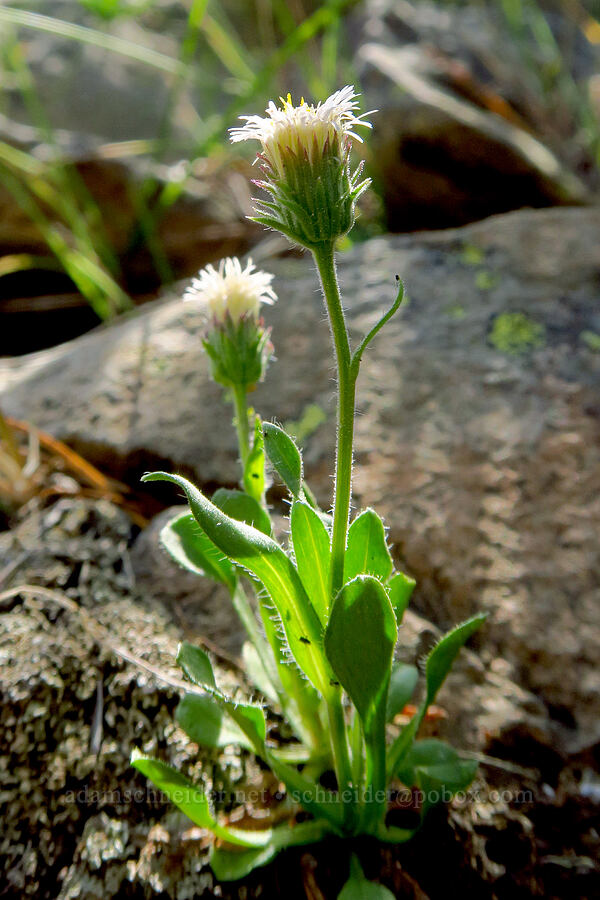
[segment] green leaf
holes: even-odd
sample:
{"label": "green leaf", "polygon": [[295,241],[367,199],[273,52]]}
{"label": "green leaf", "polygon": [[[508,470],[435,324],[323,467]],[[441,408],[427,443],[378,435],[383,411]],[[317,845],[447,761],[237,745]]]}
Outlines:
{"label": "green leaf", "polygon": [[351,524],[348,533],[348,540],[345,561],[344,576],[346,583],[358,575],[372,575],[384,581],[388,579],[393,569],[393,563],[386,542],[384,525],[379,516],[371,509],[366,509]]}
{"label": "green leaf", "polygon": [[135,749],[131,758],[131,765],[147,777],[175,803],[196,825],[212,831],[216,823],[211,811],[208,800],[202,788],[195,785],[177,771],[163,762],[145,756]]}
{"label": "green leaf", "polygon": [[486,619],[486,614],[480,614],[457,626],[442,638],[430,652],[426,661],[426,696],[417,713],[405,727],[390,747],[388,753],[388,775],[394,775],[410,749],[429,706],[432,704],[456,657],[464,644]]}
{"label": "green leaf", "polygon": [[427,658],[425,671],[426,675],[426,687],[427,691],[426,704],[428,707],[434,700],[461,648],[467,641],[480,627],[487,618],[486,614],[479,614],[459,625],[443,636],[430,652]]}
{"label": "green leaf", "polygon": [[225,584],[230,590],[234,589],[237,578],[234,566],[215,545],[200,528],[190,512],[186,510],[178,515],[161,529],[160,540],[163,547],[179,565],[199,575],[209,577],[218,582]]}
{"label": "green leaf", "polygon": [[385,590],[379,581],[373,577],[361,575],[344,586],[334,601],[326,630],[324,643],[327,657],[337,678],[356,707],[367,732],[378,708],[385,702],[390,675],[392,656],[397,637],[397,630],[395,617]]}
{"label": "green leaf", "polygon": [[272,532],[271,522],[268,513],[255,498],[239,490],[221,488],[216,491],[212,498],[212,502],[227,515],[236,520],[247,524],[270,536]]}
{"label": "green leaf", "polygon": [[396,663],[392,669],[387,699],[386,720],[389,722],[393,720],[396,715],[402,711],[411,698],[415,689],[418,679],[418,670],[415,666],[402,663]]}
{"label": "green leaf", "polygon": [[416,581],[403,573],[397,572],[389,581],[386,586],[389,593],[391,603],[395,613],[398,626],[400,626],[405,612],[407,608],[412,594],[416,585]]}
{"label": "green leaf", "polygon": [[477,761],[462,759],[454,748],[442,741],[435,739],[425,739],[414,743],[406,755],[397,775],[407,787],[418,787],[423,793],[423,814],[433,805],[445,799],[449,800],[452,794],[466,789],[472,782],[478,767]]}
{"label": "green leaf", "polygon": [[265,462],[264,441],[260,416],[256,415],[255,420],[254,440],[245,465],[243,479],[243,485],[246,493],[261,504],[265,488]]}
{"label": "green leaf", "polygon": [[292,439],[284,430],[273,424],[264,422],[263,426],[265,451],[272,465],[290,491],[293,497],[299,497],[302,485],[302,461],[300,451]]}
{"label": "green leaf", "polygon": [[176,660],[188,678],[195,684],[202,686],[216,687],[216,682],[211,662],[206,652],[202,649],[188,642],[182,642],[178,648]]}
{"label": "green leaf", "polygon": [[169,480],[184,490],[195,518],[208,536],[224,554],[258,578],[265,588],[278,612],[292,654],[298,665],[315,687],[325,698],[333,696],[335,689],[331,684],[332,674],[324,654],[322,644],[322,628],[317,615],[305,592],[297,571],[280,546],[270,537],[252,527],[228,517],[183,477],[166,473],[156,472],[144,476],[143,481]]}
{"label": "green leaf", "polygon": [[241,846],[254,848],[266,845],[271,839],[272,832],[255,832],[221,826],[212,814],[208,800],[202,788],[192,783],[180,773],[163,762],[145,756],[134,749],[131,759],[131,765],[147,777],[161,790],[166,794],[175,805],[197,825],[210,831],[227,842]]}
{"label": "green leaf", "polygon": [[[463,791],[472,783],[478,768],[478,763],[474,760],[457,759],[457,761],[424,767],[418,767],[416,771],[418,785],[424,793],[434,791],[453,795],[458,792]],[[431,803],[435,803],[436,799],[430,797]]]}
{"label": "green leaf", "polygon": [[459,760],[459,756],[456,750],[450,745],[440,740],[431,738],[415,741],[404,759],[401,767],[398,771],[398,775],[406,786],[417,785],[416,770],[419,767],[435,766],[441,764],[453,763]]}
{"label": "green leaf", "polygon": [[218,881],[234,881],[243,878],[256,868],[266,865],[283,849],[290,846],[296,846],[315,843],[323,839],[330,831],[327,823],[316,821],[308,821],[289,825],[281,825],[269,832],[270,838],[261,849],[233,852],[213,846],[211,853],[210,863],[214,874]]}
{"label": "green leaf", "polygon": [[383,816],[385,805],[386,767],[385,718],[387,695],[394,649],[397,638],[396,620],[387,594],[382,584],[374,577],[361,575],[344,586],[334,601],[325,635],[325,649],[334,673],[354,704],[362,721],[365,743],[366,774],[365,782],[371,789],[371,798],[365,802],[361,823],[363,832],[369,834]]}
{"label": "green leaf", "polygon": [[380,884],[368,881],[364,876],[363,872],[357,857],[353,855],[351,861],[351,870],[349,878],[338,895],[338,900],[394,900],[394,896],[387,888]]}
{"label": "green leaf", "polygon": [[183,642],[178,649],[177,661],[192,683],[204,689],[218,705],[238,727],[244,735],[252,749],[260,755],[264,754],[264,743],[266,736],[266,723],[262,707],[252,704],[240,704],[227,697],[217,688],[209,658],[203,650],[187,642]]}
{"label": "green leaf", "polygon": [[329,583],[330,537],[324,524],[316,511],[302,501],[295,501],[292,506],[290,521],[292,539],[297,569],[305,590],[322,623],[326,623],[329,607]]}
{"label": "green leaf", "polygon": [[175,719],[180,726],[195,743],[202,747],[218,748],[230,745],[238,745],[252,751],[254,747],[243,733],[228,717],[216,699],[208,694],[204,696],[187,694],[181,699],[175,713]]}

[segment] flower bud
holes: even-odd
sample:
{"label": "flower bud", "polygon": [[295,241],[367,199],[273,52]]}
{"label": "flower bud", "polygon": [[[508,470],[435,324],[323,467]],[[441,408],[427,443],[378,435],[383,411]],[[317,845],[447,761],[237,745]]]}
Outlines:
{"label": "flower bud", "polygon": [[370,179],[360,181],[362,165],[351,175],[349,159],[352,138],[363,141],[353,129],[358,126],[371,127],[370,123],[361,120],[369,113],[357,116],[358,104],[353,86],[346,86],[315,107],[302,100],[299,106],[293,107],[290,94],[279,109],[271,100],[266,110],[268,117],[250,116],[239,117],[247,124],[230,130],[232,142],[259,140],[262,148],[257,157],[266,179],[254,182],[271,195],[268,200],[258,200],[256,221],[280,231],[292,240],[310,249],[322,243],[330,243],[350,230],[355,220],[355,204],[358,197],[370,185]]}

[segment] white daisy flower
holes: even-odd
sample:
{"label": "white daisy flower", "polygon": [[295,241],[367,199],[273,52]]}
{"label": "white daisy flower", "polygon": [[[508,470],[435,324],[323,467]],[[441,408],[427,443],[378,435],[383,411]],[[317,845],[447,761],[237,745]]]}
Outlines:
{"label": "white daisy flower", "polygon": [[307,104],[304,98],[296,108],[289,93],[287,99],[280,98],[282,105],[279,109],[271,100],[266,108],[267,118],[255,115],[239,117],[247,124],[230,130],[231,142],[258,140],[262,145],[262,153],[258,156],[268,163],[274,175],[285,178],[285,154],[290,151],[300,158],[305,157],[313,164],[328,150],[339,153],[340,146],[346,153],[352,137],[362,143],[362,138],[354,129],[359,125],[370,129],[372,124],[363,120],[371,112],[356,116],[359,107],[358,97],[353,86],[347,85],[316,105]]}
{"label": "white daisy flower", "polygon": [[200,271],[185,292],[183,300],[198,303],[205,312],[207,320],[224,325],[228,315],[235,324],[245,317],[251,317],[255,322],[259,319],[261,303],[272,304],[277,298],[271,284],[274,275],[257,269],[250,258],[243,269],[238,257],[222,259],[217,270],[210,264]]}

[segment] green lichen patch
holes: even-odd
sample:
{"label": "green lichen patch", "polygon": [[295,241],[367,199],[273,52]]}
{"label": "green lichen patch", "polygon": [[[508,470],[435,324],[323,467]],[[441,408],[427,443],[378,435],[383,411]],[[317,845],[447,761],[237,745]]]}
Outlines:
{"label": "green lichen patch", "polygon": [[508,355],[515,356],[522,355],[544,346],[546,342],[546,331],[545,326],[521,312],[513,312],[500,314],[494,318],[489,335],[489,341],[497,350]]}
{"label": "green lichen patch", "polygon": [[600,334],[597,333],[590,330],[584,330],[580,335],[580,340],[591,350],[595,352],[600,352]]}

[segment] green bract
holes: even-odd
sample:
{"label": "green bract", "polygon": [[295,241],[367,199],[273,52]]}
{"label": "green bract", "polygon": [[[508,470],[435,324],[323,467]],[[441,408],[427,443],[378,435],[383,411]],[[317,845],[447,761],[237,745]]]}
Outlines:
{"label": "green bract", "polygon": [[[402,784],[422,792],[422,816],[434,801],[468,787],[477,767],[440,740],[418,740],[418,730],[461,648],[485,619],[478,615],[450,631],[430,652],[424,664],[423,698],[414,715],[397,725],[418,684],[418,669],[395,660],[400,625],[416,582],[395,569],[383,522],[372,508],[358,513],[349,526],[356,383],[363,351],[401,304],[402,286],[394,303],[353,351],[350,345],[334,268],[334,237],[352,224],[354,193],[343,143],[349,136],[348,123],[358,124],[354,91],[348,87],[317,107],[302,106],[269,110],[275,129],[264,133],[272,178],[273,216],[266,222],[313,249],[330,320],[338,372],[338,429],[333,515],[320,509],[305,482],[301,452],[287,432],[249,412],[246,393],[260,374],[247,360],[265,349],[248,336],[256,318],[228,319],[226,282],[213,270],[205,279],[219,305],[219,327],[205,341],[216,380],[228,387],[234,407],[241,463],[240,489],[219,489],[210,499],[180,475],[158,472],[144,476],[144,481],[169,481],[184,491],[191,511],[178,514],[162,531],[162,545],[182,567],[226,586],[248,637],[243,654],[248,677],[264,703],[241,703],[228,696],[219,685],[205,650],[183,643],[177,659],[191,687],[178,706],[176,720],[198,746],[212,749],[234,744],[260,758],[287,788],[290,821],[265,831],[246,831],[223,825],[201,786],[192,784],[162,762],[134,754],[131,763],[155,782],[195,822],[225,842],[213,851],[212,866],[218,879],[233,880],[270,861],[284,847],[315,842],[330,834],[341,838],[365,834],[392,843],[407,841],[415,831],[387,824],[389,791]],[[265,497],[267,464],[288,490],[291,505],[288,542],[277,539]],[[383,887],[367,883],[356,859],[341,898],[390,896]],[[278,746],[268,739],[266,724],[270,709],[285,717],[294,739]],[[229,260],[237,309],[244,303],[241,265]],[[310,152],[300,153],[314,120],[318,126]],[[260,272],[258,289],[270,284],[270,276]],[[249,132],[265,127],[259,122],[243,127]]]}

